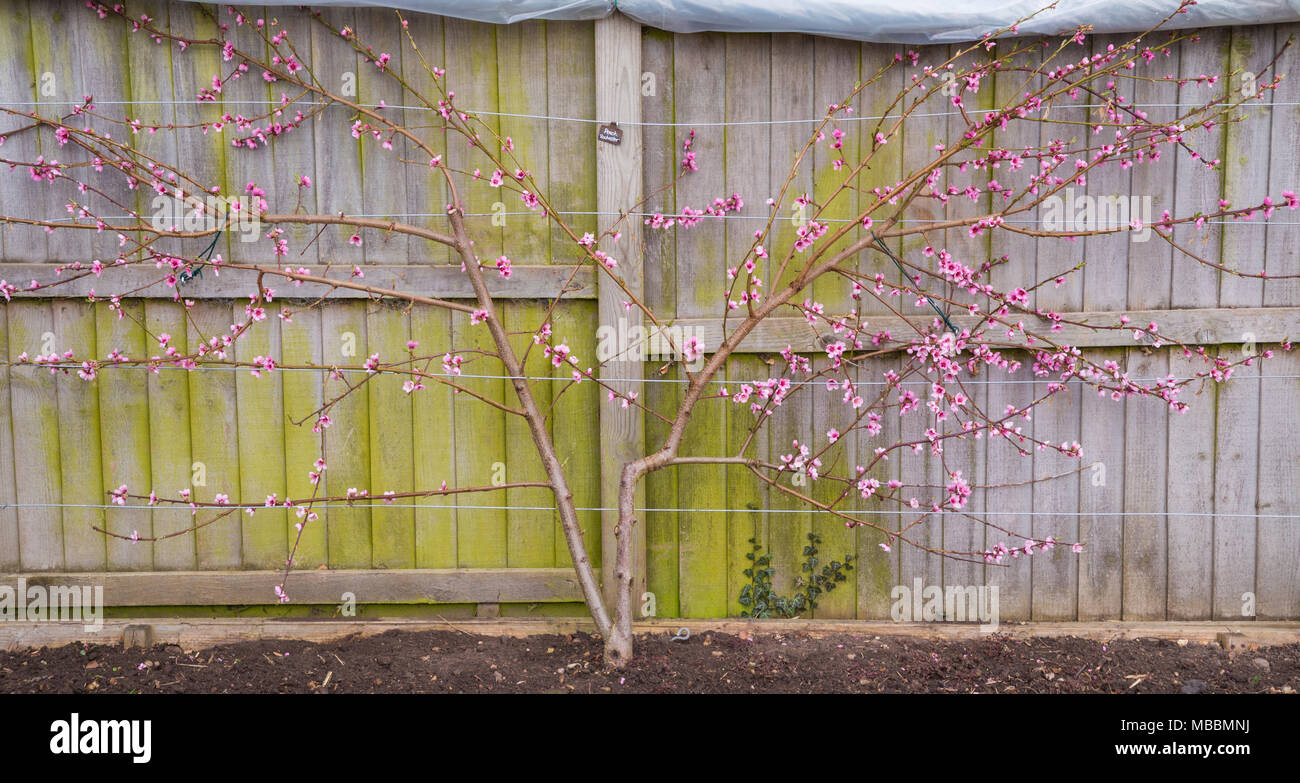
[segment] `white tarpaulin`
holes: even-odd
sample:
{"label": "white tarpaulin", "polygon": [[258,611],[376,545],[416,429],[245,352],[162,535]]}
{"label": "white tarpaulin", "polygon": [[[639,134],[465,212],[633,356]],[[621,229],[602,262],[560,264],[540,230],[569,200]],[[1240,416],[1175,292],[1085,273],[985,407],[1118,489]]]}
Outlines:
{"label": "white tarpaulin", "polygon": [[[921,44],[971,41],[1021,20],[1047,5],[1041,0],[524,0],[318,0],[312,5],[333,5],[391,7],[493,23],[512,23],[532,19],[597,19],[619,11],[645,25],[676,32],[797,32],[867,41]],[[1148,30],[1178,8],[1179,0],[1059,0],[1056,7],[1042,12],[1020,27],[1020,34],[1049,35],[1091,24],[1097,33],[1124,33]],[[1293,22],[1300,21],[1300,0],[1202,0],[1166,25],[1167,29]]]}

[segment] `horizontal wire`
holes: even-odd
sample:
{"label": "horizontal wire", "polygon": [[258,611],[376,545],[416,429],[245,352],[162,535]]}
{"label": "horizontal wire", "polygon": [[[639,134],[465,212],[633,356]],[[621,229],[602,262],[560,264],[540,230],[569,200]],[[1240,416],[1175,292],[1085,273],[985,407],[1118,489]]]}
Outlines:
{"label": "horizontal wire", "polygon": [[[813,508],[803,509],[769,509],[735,508],[639,507],[634,511],[646,513],[748,513],[774,515],[815,513],[860,516],[955,514],[977,516],[1061,516],[1094,517],[1128,516],[1205,517],[1269,519],[1300,519],[1300,514],[1263,514],[1157,511],[1074,512],[1038,510],[1016,511],[966,511],[944,510],[938,512],[921,509],[892,511],[838,509],[833,511]],[[382,497],[372,497],[350,503],[298,503],[292,508],[348,508],[357,509],[362,502],[371,502],[370,508],[451,510],[556,511],[556,506],[462,505],[457,504],[437,505],[384,503]],[[187,505],[127,506],[103,504],[8,503],[0,505],[0,511],[10,508],[47,508],[114,509],[125,511],[148,512],[164,510],[197,513]],[[245,506],[233,504],[226,509],[212,506],[199,507],[199,512],[237,510],[288,510],[288,507]],[[574,507],[579,512],[614,512],[620,510],[615,507]]]}
{"label": "horizontal wire", "polygon": [[[375,372],[361,368],[300,367],[292,368],[277,367],[271,372],[337,372],[343,374],[409,374],[405,371],[383,370]],[[1072,378],[1064,382],[1048,378],[1033,379],[979,380],[963,380],[960,385],[978,385],[1087,383],[1083,378]],[[461,374],[447,377],[453,379],[515,380],[538,381],[571,381],[571,376],[525,376]],[[200,365],[193,369],[168,364],[159,366],[159,370],[193,371],[216,370],[237,372],[259,369],[255,366]],[[602,382],[649,383],[668,383],[687,384],[692,382],[688,379],[597,377]],[[7,365],[11,368],[82,370],[81,364],[42,364],[27,363]],[[1300,375],[1234,375],[1220,382],[1235,380],[1283,380],[1300,379]],[[894,384],[884,381],[854,381],[855,386],[921,385],[928,386],[934,382],[927,380],[905,380]],[[1128,378],[1133,383],[1177,381],[1213,380],[1206,376],[1168,378]],[[131,369],[153,371],[148,365],[118,366],[110,364],[101,366],[101,370]],[[747,380],[732,379],[728,380],[709,380],[710,385],[731,385],[754,382]]]}
{"label": "horizontal wire", "polygon": [[[556,211],[552,214],[568,216],[608,216],[659,217],[673,219],[697,218],[708,219],[769,221],[771,215],[733,215],[668,214],[659,212],[579,211]],[[1205,220],[1202,225],[1252,226],[1257,227],[1300,225],[1300,221],[1277,221],[1265,219],[1260,221],[1236,220]],[[447,217],[445,213],[346,213],[344,217],[378,219]],[[464,213],[464,217],[528,216],[543,219],[543,214],[532,211],[520,212]],[[89,218],[69,218],[61,216],[40,221],[46,223],[55,223],[88,225]],[[1016,219],[1002,221],[1006,224],[1025,225],[1046,225],[1050,222],[1059,225],[1060,221]],[[857,223],[857,219],[815,218],[820,223]],[[102,216],[98,220],[140,220],[127,215]],[[899,219],[898,223],[906,224],[913,223],[924,224],[936,221],[923,219]],[[1130,198],[1134,195],[1120,196],[1114,194],[1097,194],[1092,197],[1109,197],[1113,195],[1123,198]],[[1154,222],[1143,226],[1147,228],[1160,227]],[[789,219],[783,216],[775,220]],[[1085,229],[1067,229],[1072,231]]]}
{"label": "horizontal wire", "polygon": [[[207,102],[174,99],[147,101],[94,101],[94,105],[210,105],[217,108],[227,105],[259,105],[278,109],[287,106],[336,106],[348,108],[342,104],[316,101],[293,101],[284,105],[272,100],[231,100]],[[703,127],[764,126],[820,123],[828,118],[824,116],[811,119],[679,122],[655,121],[623,121],[613,118],[614,123],[626,126],[651,127]],[[456,111],[474,115],[594,124],[606,124],[609,120],[541,114],[512,113],[481,110],[460,109]],[[906,115],[908,119],[915,118],[1000,114],[1002,109],[984,110],[970,109],[966,111],[919,112]],[[882,115],[842,116],[831,118],[832,123],[874,121],[903,118],[902,114],[891,113]],[[430,106],[394,104],[357,104],[363,108],[423,111],[438,111]],[[1167,108],[1185,109],[1200,108],[1200,105],[1186,105],[1178,103],[1142,103],[1125,105],[1118,108],[1130,109]],[[81,106],[77,101],[26,101],[22,102],[0,102],[3,106],[35,106],[58,105]],[[1266,108],[1300,106],[1300,102],[1286,102],[1264,103],[1251,103],[1247,108]],[[1088,104],[1065,103],[1053,106],[1057,110],[1071,108],[1096,109],[1101,107]]]}

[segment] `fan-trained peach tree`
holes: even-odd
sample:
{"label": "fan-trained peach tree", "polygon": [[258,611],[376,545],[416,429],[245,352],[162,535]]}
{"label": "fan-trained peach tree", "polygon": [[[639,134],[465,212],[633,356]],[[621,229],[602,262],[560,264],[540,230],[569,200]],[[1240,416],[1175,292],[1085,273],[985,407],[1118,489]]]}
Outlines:
{"label": "fan-trained peach tree", "polygon": [[[1095,52],[1084,28],[1055,40],[1026,39],[1010,25],[931,63],[906,47],[824,109],[776,193],[729,193],[664,214],[643,211],[648,199],[630,205],[600,234],[571,229],[565,212],[593,209],[591,204],[558,203],[512,141],[459,102],[440,63],[428,61],[413,32],[421,20],[391,15],[401,58],[313,11],[302,11],[315,31],[398,87],[419,112],[359,101],[307,61],[309,47],[276,18],[230,8],[207,12],[206,34],[171,27],[126,4],[89,3],[86,12],[152,42],[176,64],[203,51],[216,69],[190,68],[197,121],[166,123],[85,98],[66,113],[22,106],[1,107],[0,162],[11,176],[33,179],[67,209],[67,218],[36,213],[30,203],[5,203],[0,223],[92,235],[92,254],[50,269],[43,279],[0,282],[6,302],[93,276],[97,290],[88,298],[146,333],[145,352],[21,354],[16,361],[91,382],[125,368],[202,370],[222,366],[260,379],[297,366],[272,353],[241,361],[233,348],[271,318],[288,321],[342,293],[455,311],[483,336],[471,346],[406,344],[406,351],[327,368],[335,384],[316,410],[292,412],[292,422],[320,435],[320,458],[298,466],[315,489],[309,496],[252,498],[119,484],[106,502],[130,508],[182,503],[194,511],[186,535],[225,516],[281,507],[296,514],[299,539],[331,503],[369,504],[531,487],[550,490],[586,605],[605,643],[607,664],[621,667],[631,658],[637,485],[651,472],[686,464],[738,465],[774,493],[855,527],[875,528],[885,549],[912,545],[945,557],[997,564],[1061,546],[1080,552],[1086,542],[1034,538],[967,509],[972,493],[986,489],[956,443],[984,439],[1025,458],[1042,449],[1081,459],[1082,444],[1038,439],[1024,428],[1034,409],[1077,382],[1112,400],[1139,398],[1183,412],[1188,384],[1224,381],[1253,358],[1185,346],[1155,323],[1076,321],[1032,304],[1036,289],[1061,285],[1088,261],[1051,278],[992,283],[994,270],[1017,269],[1014,254],[995,255],[1003,238],[1032,237],[1044,252],[1084,237],[1143,232],[1173,246],[1181,261],[1263,281],[1264,269],[1231,269],[1174,233],[1214,221],[1262,219],[1300,204],[1294,192],[1282,191],[1253,204],[1207,203],[1186,214],[1139,215],[1096,206],[1070,225],[1046,226],[1052,205],[1102,170],[1170,166],[1176,158],[1214,170],[1220,163],[1205,141],[1279,84],[1271,66],[1243,91],[1229,73],[1182,80],[1165,72],[1171,47],[1198,45],[1195,33],[1155,29]],[[359,487],[324,493],[326,430],[340,425],[341,402],[369,384],[394,383],[413,396],[438,383],[523,421],[544,468],[545,480],[476,486]],[[662,339],[685,381],[676,411],[654,411],[630,386],[603,381],[599,357],[575,355],[552,316],[566,292],[561,282],[537,323],[507,328],[488,282],[512,276],[512,248],[495,258],[479,257],[466,198],[480,189],[546,222],[603,281],[626,292],[625,308]],[[630,410],[658,419],[667,435],[624,464],[602,466],[620,476],[614,599],[609,605],[588,556],[569,479],[552,433],[562,429],[555,400],[583,383],[601,387],[599,416]],[[620,258],[620,239],[634,220],[647,232],[690,232],[703,221],[753,217],[752,241],[711,283],[723,329],[717,344],[675,331],[623,278],[633,259]],[[361,191],[349,207],[323,215],[306,208],[312,177],[271,162],[279,139],[344,121],[368,158],[387,156],[441,179],[433,225],[374,213],[375,193]],[[355,246],[404,237],[411,247],[445,246],[473,291],[473,300],[446,300],[367,281],[364,266],[303,267],[290,230],[305,227],[308,246],[325,231],[346,232]],[[197,275],[244,274],[250,282],[242,318],[181,347],[121,306],[134,293],[114,279],[126,268],[147,268],[188,309],[184,285]],[[1060,337],[1065,328],[1130,332],[1135,345],[1179,348],[1202,364],[1194,377],[1139,382],[1115,361],[1096,362]],[[764,376],[720,383],[720,369],[766,318],[794,314],[806,319],[825,349],[813,356],[787,349]],[[834,428],[765,455],[756,448],[757,434],[801,388],[832,399]],[[867,189],[858,185],[919,117],[947,112],[949,135],[906,162],[901,180]],[[258,175],[226,189],[176,161],[175,150],[216,135]],[[748,416],[748,435],[735,453],[680,453],[688,421],[727,414]],[[972,552],[933,546],[920,532],[941,514],[967,514],[1006,542]],[[1026,404],[986,410],[967,384],[1016,373],[1024,361],[1045,384]],[[1133,96],[1141,83],[1199,84],[1201,99],[1153,120]],[[908,452],[930,455],[942,464],[942,481],[907,475],[880,479],[884,462]],[[792,185],[819,147],[834,159],[835,185],[814,197]],[[510,395],[503,403],[465,383],[476,363],[500,362]],[[694,129],[679,133],[675,184],[715,161],[696,156]],[[542,400],[526,367],[539,353],[567,378]],[[880,106],[881,86],[901,70],[903,86],[879,118],[861,116],[864,95]],[[225,101],[243,84],[260,83],[263,101],[240,111]],[[859,367],[883,355],[898,358],[897,366],[864,385]],[[905,322],[905,331],[873,329],[863,303]],[[241,260],[223,258],[216,245],[222,233],[245,242]],[[920,421],[915,438],[887,437],[899,419]],[[292,596],[292,551],[276,594],[285,602]],[[102,531],[137,542],[160,539],[148,531]],[[794,210],[805,217],[793,233],[774,230]],[[902,523],[888,526],[867,508],[895,511]],[[305,283],[327,292],[306,301],[293,295]],[[853,219],[827,219],[851,199]],[[993,77],[1017,87],[991,97]],[[825,306],[829,290],[848,307]]]}

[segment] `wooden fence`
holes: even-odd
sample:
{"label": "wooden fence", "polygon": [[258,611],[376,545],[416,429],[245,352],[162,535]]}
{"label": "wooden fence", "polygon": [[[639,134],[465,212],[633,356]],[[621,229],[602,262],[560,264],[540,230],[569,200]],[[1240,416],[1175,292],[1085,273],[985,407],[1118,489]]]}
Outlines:
{"label": "wooden fence", "polygon": [[[1082,440],[1095,467],[1048,483],[1001,487],[971,499],[993,524],[1025,534],[1088,542],[1078,557],[1061,547],[1005,568],[944,560],[904,546],[885,553],[878,533],[850,529],[765,491],[742,467],[691,466],[655,473],[645,481],[641,584],[661,617],[737,615],[751,537],[773,553],[778,589],[790,589],[809,532],[821,535],[823,560],[854,554],[853,579],[821,601],[817,617],[889,618],[894,585],[999,585],[1002,620],[1242,618],[1244,601],[1262,618],[1300,618],[1300,448],[1293,423],[1300,404],[1300,357],[1288,353],[1199,392],[1177,424],[1152,402],[1112,402],[1074,389],[1034,415],[1033,434],[1053,441]],[[245,372],[105,372],[94,385],[31,368],[0,368],[0,572],[113,580],[105,598],[120,605],[261,603],[294,542],[296,519],[280,510],[232,516],[192,534],[143,545],[107,538],[91,528],[164,534],[193,524],[185,512],[104,509],[105,491],[120,484],[246,502],[312,494],[306,471],[319,454],[311,428],[293,424],[342,387],[315,370],[254,379]],[[667,212],[739,191],[753,216],[781,184],[810,121],[901,48],[782,34],[677,35],[639,27],[625,19],[490,25],[411,14],[411,28],[429,62],[443,64],[458,100],[509,137],[578,231],[595,230],[673,177],[685,132],[695,127],[700,170],[647,205]],[[441,501],[331,509],[304,534],[295,565],[312,573],[299,601],[329,603],[349,583],[361,603],[572,603],[578,598],[548,491],[514,489]],[[1045,278],[1088,260],[1082,274],[1037,292],[1037,305],[1092,318],[1125,311],[1181,340],[1222,347],[1300,337],[1300,287],[1293,280],[1261,285],[1176,260],[1167,245],[1119,236],[1069,243],[958,237],[928,237],[968,256],[1012,254],[995,279]],[[0,105],[32,103],[49,112],[93,94],[103,113],[182,123],[211,118],[216,109],[192,104],[195,86],[221,67],[216,52],[181,52],[97,19],[79,3],[29,0],[0,9]],[[340,406],[327,436],[326,493],[542,479],[523,422],[437,387],[408,397],[395,377],[379,377]],[[143,143],[235,192],[257,180],[274,208],[349,209],[435,226],[444,197],[436,178],[354,141],[340,117],[279,138],[258,156],[230,154],[218,134],[161,133]],[[133,318],[185,348],[236,320],[251,282],[231,272],[187,284],[194,324],[161,286],[143,287],[123,304],[126,320],[85,302],[87,292],[137,288],[120,275],[14,298],[0,320],[0,355],[72,350],[79,356],[148,350]],[[1221,135],[1222,172],[1204,173],[1191,161],[1093,176],[1082,194],[1151,196],[1153,209],[1196,210],[1222,197],[1241,204],[1300,184],[1300,82],[1293,78]],[[436,349],[481,339],[458,314],[346,298],[282,324],[270,318],[239,343],[238,359],[269,353],[285,363],[354,364],[368,354],[401,355],[409,338]],[[748,245],[754,225],[740,218],[669,233],[629,228],[620,246],[630,286],[684,327],[716,335],[727,261]],[[563,394],[553,424],[595,563],[608,562],[616,460],[664,437],[660,421],[612,409],[589,383]],[[478,254],[515,258],[515,277],[499,282],[507,325],[533,326],[578,255],[547,222],[470,191]],[[355,248],[344,231],[325,230],[295,263],[344,270],[363,265],[367,281],[413,286],[428,296],[469,297],[469,289],[444,248],[375,236]],[[1300,272],[1300,224],[1286,214],[1278,221],[1177,231],[1234,269]],[[413,102],[291,7],[263,9],[285,25],[322,79],[355,81],[358,101],[409,107]],[[1186,75],[1262,69],[1294,27],[1215,29],[1167,59],[1170,72]],[[0,231],[0,278],[19,283],[47,274],[53,263],[92,259],[91,238],[10,226]],[[628,318],[620,296],[584,270],[554,318],[554,329],[585,361],[597,355],[598,329]],[[1022,458],[978,440],[951,450],[981,482],[1012,484],[1072,468],[1057,454]],[[814,352],[816,337],[800,319],[773,319],[727,365],[727,382],[766,377],[772,354],[787,346]],[[840,423],[823,394],[787,401],[760,443],[774,457]],[[1193,371],[1181,354],[1133,347],[1117,332],[1079,333],[1076,343],[1145,379]],[[879,167],[861,177],[865,189],[896,180],[956,124],[944,115],[916,118]],[[386,11],[330,9],[326,14],[402,64],[418,86],[423,77]],[[668,413],[683,388],[654,364],[610,362],[601,371]],[[749,417],[728,413],[693,419],[683,452],[716,454],[742,437]],[[60,216],[63,197],[11,173],[0,181],[1,212]],[[951,514],[926,527],[927,543],[965,549],[1018,540]],[[977,387],[987,409],[1025,402],[1046,384],[1025,371]],[[197,5],[147,2],[140,8],[186,31],[212,29]],[[1209,95],[1208,89],[1151,84],[1135,96],[1162,111]],[[794,186],[817,197],[835,186],[832,157],[818,150]],[[925,455],[899,457],[887,475],[939,477],[941,466]],[[622,145],[596,144],[596,124],[571,119],[619,120],[626,133]],[[275,87],[247,78],[222,99],[279,97]],[[903,81],[865,95],[857,115],[880,114]],[[473,378],[475,391],[506,400],[504,380]],[[19,159],[37,144],[18,136],[0,154]],[[250,261],[249,246],[226,237],[225,257]],[[881,358],[861,369],[865,383],[898,362]],[[945,60],[951,47],[921,47],[921,63]],[[979,97],[999,101],[1011,86],[997,78]],[[819,283],[813,294],[831,309],[847,306]],[[1033,128],[1011,131],[1007,143],[1038,143]],[[501,366],[476,360],[471,375],[502,376]],[[287,236],[296,254],[314,232],[296,229]],[[848,121],[847,158],[863,135]],[[291,191],[297,174],[313,177],[311,190]],[[782,219],[776,244],[790,241],[794,227]],[[449,159],[468,160],[463,144],[451,144]],[[555,372],[539,356],[530,375]],[[829,217],[852,217],[852,200]],[[1293,48],[1278,71],[1300,63]]]}

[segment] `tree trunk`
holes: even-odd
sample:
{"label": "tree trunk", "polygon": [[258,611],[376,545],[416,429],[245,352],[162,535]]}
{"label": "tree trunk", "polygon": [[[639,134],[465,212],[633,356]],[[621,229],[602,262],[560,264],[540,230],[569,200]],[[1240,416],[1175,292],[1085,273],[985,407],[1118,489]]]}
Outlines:
{"label": "tree trunk", "polygon": [[616,545],[616,556],[614,574],[616,581],[615,615],[604,647],[604,663],[610,668],[623,668],[631,661],[633,650],[632,621],[633,617],[632,585],[634,564],[633,557],[634,527],[636,523],[634,501],[636,484],[644,470],[643,459],[624,465],[619,486],[619,520],[615,529]]}

